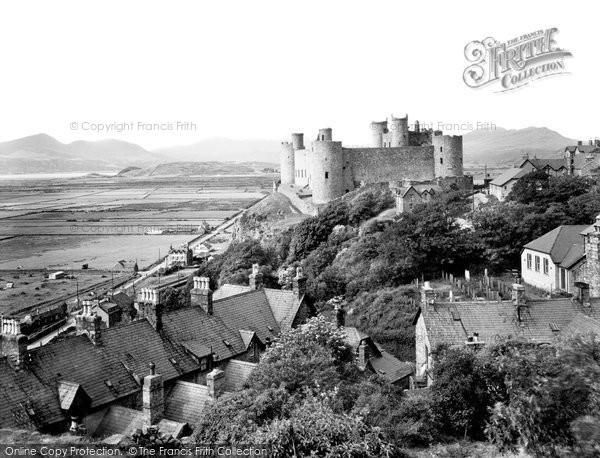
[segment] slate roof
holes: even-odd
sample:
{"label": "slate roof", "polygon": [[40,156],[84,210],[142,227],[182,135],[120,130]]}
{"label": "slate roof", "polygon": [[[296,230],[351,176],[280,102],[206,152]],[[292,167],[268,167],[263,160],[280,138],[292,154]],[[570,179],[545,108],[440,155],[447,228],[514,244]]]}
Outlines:
{"label": "slate roof", "polygon": [[527,159],[519,166],[522,168],[524,164],[528,162],[532,164],[537,170],[541,171],[548,166],[553,170],[557,171],[561,168],[566,168],[565,161],[564,159],[537,158],[533,158],[531,159]]}
{"label": "slate roof", "polygon": [[[143,425],[143,415],[142,411],[136,410],[121,406],[113,405],[106,412],[92,436],[99,438],[115,434],[119,434],[129,437],[138,429],[142,429]],[[180,436],[185,426],[184,423],[174,421],[166,419],[161,419],[158,424],[159,432],[165,434],[169,434],[176,438]]]}
{"label": "slate roof", "polygon": [[240,335],[243,341],[246,348],[246,349],[249,347],[252,340],[256,334],[254,331],[240,330]]}
{"label": "slate roof", "polygon": [[268,337],[271,341],[280,333],[280,328],[275,319],[264,290],[258,289],[219,300],[213,302],[214,315],[222,320],[228,328],[239,332],[239,330],[246,330],[255,332],[262,343],[266,343]]}
{"label": "slate roof", "polygon": [[41,380],[26,370],[16,371],[10,366],[6,357],[0,357],[0,428],[33,429],[40,426],[66,420],[60,408],[59,399],[54,386],[44,384]]}
{"label": "slate roof", "polygon": [[[262,288],[267,300],[268,304],[275,319],[281,329],[287,329],[291,328],[294,320],[302,303],[303,297],[299,301],[292,290],[285,290],[269,288]],[[215,301],[244,293],[255,291],[249,286],[225,284],[218,289],[212,294]]]}
{"label": "slate roof", "polygon": [[208,393],[207,386],[183,381],[177,381],[176,383],[167,394],[165,398],[165,418],[179,422],[187,423],[193,426],[200,420],[204,407],[212,399]]}
{"label": "slate roof", "polygon": [[246,381],[257,364],[238,360],[231,359],[221,368],[225,373],[224,391],[236,391],[242,389]]}
{"label": "slate roof", "polygon": [[[588,228],[588,225],[563,225],[552,230],[525,245],[524,248],[529,249],[550,255],[553,262],[559,264],[563,262],[571,250],[573,245],[583,245],[583,241],[581,236],[581,232]],[[572,261],[573,255],[574,257],[577,251],[572,251],[568,261]]]}
{"label": "slate roof", "polygon": [[346,341],[350,346],[351,348],[356,349],[358,348],[362,340],[369,338],[368,335],[360,331],[354,327],[345,327],[344,330],[346,333]]}
{"label": "slate roof", "polygon": [[402,362],[383,349],[380,356],[371,357],[368,362],[374,371],[376,373],[390,383],[394,383],[414,373],[414,366],[408,362]]}
{"label": "slate roof", "polygon": [[587,308],[570,299],[556,299],[528,301],[527,306],[521,313],[523,323],[519,323],[516,308],[511,301],[493,302],[440,303],[427,307],[425,312],[422,307],[417,314],[415,321],[422,314],[430,343],[434,347],[439,343],[456,344],[464,344],[467,338],[478,332],[478,342],[491,343],[504,338],[524,338],[538,342],[551,342],[555,337],[557,331],[553,331],[551,325],[560,333],[565,329],[573,328],[578,323],[573,321],[580,313],[584,313],[596,319],[600,316],[600,306],[595,300],[591,307]]}
{"label": "slate roof", "polygon": [[61,409],[66,411],[70,409],[77,395],[78,391],[82,390],[85,393],[79,384],[77,383],[66,381],[59,381],[58,384],[58,393]]}
{"label": "slate roof", "polygon": [[[227,359],[243,353],[246,349],[238,329],[228,327],[216,312],[219,302],[214,301],[213,305],[216,313],[210,317],[199,307],[186,308],[165,313],[162,318],[164,334],[170,339],[188,348],[198,357],[206,356],[206,350],[214,352],[218,360]],[[197,355],[195,351],[202,353]]]}
{"label": "slate roof", "polygon": [[576,243],[571,246],[567,252],[567,253],[560,264],[560,268],[561,267],[568,269],[575,265],[578,262],[585,257],[585,253],[584,249],[583,244],[578,244]]}
{"label": "slate roof", "polygon": [[502,186],[506,185],[509,181],[514,180],[521,178],[529,173],[527,170],[519,168],[515,168],[508,170],[497,177],[491,181],[491,184],[497,186]]}
{"label": "slate roof", "polygon": [[600,148],[594,145],[588,145],[579,145],[567,146],[564,151],[574,152],[578,149],[580,153],[583,153],[600,152]]}

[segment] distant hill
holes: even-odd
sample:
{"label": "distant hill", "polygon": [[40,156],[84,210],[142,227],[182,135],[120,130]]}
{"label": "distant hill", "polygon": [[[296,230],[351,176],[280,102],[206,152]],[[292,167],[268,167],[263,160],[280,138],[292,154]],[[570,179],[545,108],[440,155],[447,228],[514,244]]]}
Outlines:
{"label": "distant hill", "polygon": [[511,164],[519,160],[526,152],[531,157],[535,156],[542,157],[559,157],[566,146],[577,144],[576,140],[565,137],[554,131],[544,127],[529,127],[522,129],[510,129],[498,128],[494,130],[483,131],[483,130],[469,132],[463,136],[464,159],[466,163]]}
{"label": "distant hill", "polygon": [[277,164],[258,162],[244,162],[240,163],[208,161],[206,162],[179,162],[165,163],[145,168],[130,167],[121,171],[118,175],[124,177],[172,176],[187,176],[242,175],[253,175],[264,174],[266,170],[273,170]]}
{"label": "distant hill", "polygon": [[131,165],[147,165],[165,160],[159,154],[148,151],[138,145],[113,139],[93,142],[83,141],[77,141],[67,144],[62,143],[47,134],[39,134],[7,142],[0,143],[0,169],[4,174],[69,172],[82,171],[115,171]]}
{"label": "distant hill", "polygon": [[197,161],[231,161],[236,162],[255,161],[279,163],[280,141],[256,139],[242,140],[237,140],[225,138],[212,138],[188,145],[161,148],[153,151],[172,160]]}

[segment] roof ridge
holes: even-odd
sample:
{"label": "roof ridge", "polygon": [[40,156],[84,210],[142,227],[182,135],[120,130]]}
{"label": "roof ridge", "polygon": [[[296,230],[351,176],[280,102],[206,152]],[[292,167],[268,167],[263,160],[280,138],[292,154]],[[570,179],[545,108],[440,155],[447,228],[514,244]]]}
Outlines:
{"label": "roof ridge", "polygon": [[[263,292],[264,295],[264,289],[260,288],[262,289],[253,289],[239,293],[227,296],[222,298],[216,299],[212,302],[214,303],[221,302],[227,300],[231,298],[238,297],[244,295],[250,295],[248,294]],[[235,286],[240,286],[249,288],[249,286],[241,285],[232,285]]]}

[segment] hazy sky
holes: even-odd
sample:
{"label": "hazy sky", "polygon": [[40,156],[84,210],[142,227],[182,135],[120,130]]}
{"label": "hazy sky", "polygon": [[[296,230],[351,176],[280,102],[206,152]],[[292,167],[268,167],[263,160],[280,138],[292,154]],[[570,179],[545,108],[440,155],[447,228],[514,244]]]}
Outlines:
{"label": "hazy sky", "polygon": [[[311,139],[319,127],[333,127],[334,137],[348,144],[369,143],[369,122],[394,114],[428,122],[459,123],[491,122],[509,129],[543,125],[575,139],[600,136],[598,118],[600,69],[598,21],[599,1],[507,1],[498,2],[402,1],[272,1],[101,1],[35,1],[3,2],[0,7],[0,142],[44,131],[64,142],[80,139],[97,140],[110,137],[136,142],[147,148],[190,143],[208,137],[287,139],[291,131],[303,131]],[[492,88],[470,89],[461,79],[467,63],[463,53],[466,43],[490,36],[503,41],[550,26],[558,28],[557,43],[574,54],[565,64],[570,74],[546,79],[509,93],[495,93]],[[134,122],[133,131],[110,134],[81,129],[85,123],[107,123]],[[174,130],[178,121],[196,123],[196,131],[142,131],[137,123],[173,123]]]}

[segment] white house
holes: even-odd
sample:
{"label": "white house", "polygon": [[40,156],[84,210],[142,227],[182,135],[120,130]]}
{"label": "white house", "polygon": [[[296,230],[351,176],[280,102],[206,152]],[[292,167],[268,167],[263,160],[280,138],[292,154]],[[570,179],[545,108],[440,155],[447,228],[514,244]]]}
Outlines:
{"label": "white house", "polygon": [[498,198],[498,200],[504,200],[511,191],[515,183],[521,178],[529,173],[529,170],[520,168],[514,168],[505,172],[490,182],[489,189],[490,194]]}
{"label": "white house", "polygon": [[586,225],[567,225],[558,227],[525,245],[521,254],[521,274],[524,282],[549,292],[557,290],[572,292],[575,279],[575,270],[581,262],[585,260],[584,246],[582,232],[590,227]]}

